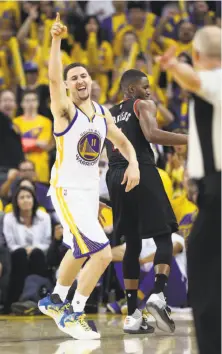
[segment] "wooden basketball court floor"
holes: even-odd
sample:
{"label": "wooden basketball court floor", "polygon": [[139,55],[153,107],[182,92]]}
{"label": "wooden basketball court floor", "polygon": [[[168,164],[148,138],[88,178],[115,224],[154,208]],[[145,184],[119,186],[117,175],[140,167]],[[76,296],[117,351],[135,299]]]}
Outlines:
{"label": "wooden basketball court floor", "polygon": [[[191,314],[178,313],[173,315],[176,325],[176,330],[174,334],[166,334],[156,329],[153,334],[145,335],[125,335],[122,330],[124,317],[119,315],[101,314],[87,317],[94,321],[102,336],[101,340],[92,341],[77,341],[67,336],[57,328],[54,322],[50,319],[43,316],[27,317],[0,316],[0,353],[5,354],[101,354],[198,354],[195,337],[194,329]],[[155,324],[150,316],[150,325]]]}

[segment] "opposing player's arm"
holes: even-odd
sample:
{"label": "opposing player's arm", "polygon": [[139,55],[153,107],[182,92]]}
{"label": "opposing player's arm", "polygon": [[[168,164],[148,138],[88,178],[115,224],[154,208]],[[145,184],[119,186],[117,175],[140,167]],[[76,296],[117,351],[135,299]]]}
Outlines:
{"label": "opposing player's arm", "polygon": [[51,109],[53,114],[55,118],[63,118],[66,114],[64,113],[69,111],[70,100],[66,93],[66,89],[65,84],[63,78],[63,68],[61,56],[61,43],[62,37],[67,30],[66,26],[62,25],[60,21],[60,17],[58,13],[57,14],[56,20],[51,29],[52,41],[50,53],[48,74],[49,76],[49,82],[51,102]]}
{"label": "opposing player's arm", "polygon": [[123,184],[127,183],[125,191],[128,192],[132,189],[139,184],[140,176],[139,168],[135,150],[131,143],[121,131],[120,129],[116,127],[110,112],[106,108],[105,113],[107,125],[107,137],[120,152],[125,158],[129,163],[128,168],[126,169],[122,183]]}
{"label": "opposing player's arm", "polygon": [[159,144],[167,146],[176,145],[183,145],[187,144],[187,135],[181,134],[172,133],[164,131],[158,128],[156,117],[156,104],[152,101],[144,101],[142,100],[137,102],[136,108],[137,114],[140,124],[142,130],[146,139],[150,142],[155,144]]}

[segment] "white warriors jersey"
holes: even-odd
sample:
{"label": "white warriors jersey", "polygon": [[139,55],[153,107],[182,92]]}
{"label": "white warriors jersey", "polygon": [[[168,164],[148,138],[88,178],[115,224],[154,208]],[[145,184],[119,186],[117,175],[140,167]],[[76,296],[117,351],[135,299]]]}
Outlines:
{"label": "white warriors jersey", "polygon": [[100,154],[102,150],[107,131],[106,119],[103,107],[94,102],[95,114],[91,119],[78,108],[76,106],[76,114],[64,132],[58,134],[54,133],[57,148],[56,159],[51,172],[51,180],[50,182],[53,187],[72,188],[81,189],[92,189],[99,188],[99,169],[98,165]]}

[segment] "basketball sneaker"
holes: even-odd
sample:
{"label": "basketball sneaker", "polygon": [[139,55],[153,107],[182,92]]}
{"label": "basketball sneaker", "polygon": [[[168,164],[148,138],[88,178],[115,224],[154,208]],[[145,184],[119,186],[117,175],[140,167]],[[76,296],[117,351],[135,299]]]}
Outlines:
{"label": "basketball sneaker", "polygon": [[147,311],[155,318],[157,327],[161,330],[167,332],[171,332],[172,334],[175,330],[175,324],[173,320],[171,319],[170,314],[171,316],[171,311],[169,307],[167,306],[165,298],[163,293],[162,292],[158,294],[153,293],[148,299],[146,305]]}
{"label": "basketball sneaker", "polygon": [[126,301],[125,299],[121,299],[121,300],[113,302],[114,303],[109,303],[107,304],[107,308],[111,313],[116,314],[121,314],[121,310],[123,305],[125,305]]}
{"label": "basketball sneaker", "polygon": [[143,316],[141,311],[137,309],[136,309],[134,313],[130,316],[127,316],[124,322],[124,328],[123,326],[124,333],[133,334],[143,334],[152,333],[154,332],[154,328],[148,324],[148,320],[146,316]]}
{"label": "basketball sneaker", "polygon": [[85,315],[83,312],[79,313],[75,313],[74,314],[73,309],[71,305],[68,310],[65,310],[64,314],[58,324],[58,328],[65,333],[69,335],[75,339],[80,340],[100,339],[100,335],[97,331],[93,330],[92,329],[86,321],[85,319]]}
{"label": "basketball sneaker", "polygon": [[38,307],[41,312],[46,315],[54,319],[54,320],[58,325],[58,323],[63,315],[65,310],[66,310],[72,305],[67,301],[66,301],[63,303],[58,294],[52,294],[45,297],[38,302]]}

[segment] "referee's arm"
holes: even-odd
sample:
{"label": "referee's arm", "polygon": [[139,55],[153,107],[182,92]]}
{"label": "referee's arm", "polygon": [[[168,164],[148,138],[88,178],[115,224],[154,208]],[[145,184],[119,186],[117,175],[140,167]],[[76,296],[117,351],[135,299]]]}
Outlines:
{"label": "referee's arm", "polygon": [[161,65],[161,67],[171,73],[175,81],[183,88],[191,92],[198,93],[201,89],[201,81],[199,76],[197,72],[193,69],[191,65],[184,63],[179,62],[177,58],[175,56],[175,47],[171,47],[165,53],[162,57],[158,57],[157,60]]}

